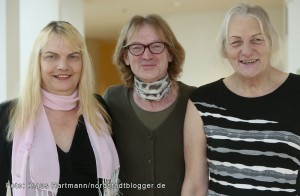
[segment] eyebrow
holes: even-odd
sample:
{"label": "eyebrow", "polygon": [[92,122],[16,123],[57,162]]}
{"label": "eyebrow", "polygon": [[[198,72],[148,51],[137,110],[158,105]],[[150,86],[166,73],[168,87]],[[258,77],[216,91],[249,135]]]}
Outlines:
{"label": "eyebrow", "polygon": [[[228,37],[230,38],[240,38],[242,37],[238,36],[233,35],[233,36]],[[254,36],[262,35],[262,33],[258,33],[251,36],[252,37],[256,37]]]}
{"label": "eyebrow", "polygon": [[161,42],[165,42],[159,39],[157,40],[151,40],[153,41],[147,44],[144,44],[140,42],[136,41],[134,41],[129,44],[126,45],[130,45],[135,44],[147,45],[152,43]]}
{"label": "eyebrow", "polygon": [[[44,52],[44,54],[53,54],[58,55],[60,54],[50,51],[46,51],[48,52]],[[80,55],[82,53],[78,52],[75,52],[68,54],[69,55],[67,56],[76,54]]]}
{"label": "eyebrow", "polygon": [[73,55],[76,54],[80,55],[82,53],[78,52],[72,52],[74,53],[70,53],[69,55]]}
{"label": "eyebrow", "polygon": [[262,35],[263,37],[263,34],[262,33],[258,33],[250,37],[256,37],[254,36]]}
{"label": "eyebrow", "polygon": [[57,53],[50,51],[41,51],[41,55],[44,54],[45,55],[49,54],[54,55],[59,55]]}

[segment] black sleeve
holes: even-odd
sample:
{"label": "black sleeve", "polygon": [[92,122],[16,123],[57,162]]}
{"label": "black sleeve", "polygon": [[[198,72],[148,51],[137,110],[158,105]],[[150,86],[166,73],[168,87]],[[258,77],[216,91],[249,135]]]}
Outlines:
{"label": "black sleeve", "polygon": [[97,94],[95,94],[95,95],[97,99],[101,104],[105,110],[106,110],[110,117],[110,113],[109,108],[107,104],[101,95]]}
{"label": "black sleeve", "polygon": [[110,100],[111,101],[109,97],[111,97],[111,93],[113,90],[111,89],[117,88],[119,87],[111,87],[107,89],[106,90],[104,93],[103,98],[108,108],[108,112],[111,117],[112,121],[112,133],[111,137],[112,137],[114,144],[116,141],[115,142],[114,126],[114,122],[112,114],[109,110],[109,105],[111,104]]}
{"label": "black sleeve", "polygon": [[6,137],[8,129],[9,119],[9,111],[11,103],[11,102],[0,103],[0,195],[6,196],[6,189],[8,181],[9,180],[11,180],[11,175],[10,170],[11,172],[11,165],[10,167],[11,161],[11,154],[12,144],[8,142],[7,143]]}

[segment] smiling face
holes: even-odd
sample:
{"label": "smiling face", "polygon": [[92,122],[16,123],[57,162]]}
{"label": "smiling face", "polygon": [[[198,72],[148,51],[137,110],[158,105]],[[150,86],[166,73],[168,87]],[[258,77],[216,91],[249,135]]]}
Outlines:
{"label": "smiling face", "polygon": [[[158,54],[154,54],[150,52],[148,48],[145,49],[144,53],[138,56],[134,56],[127,50],[123,58],[126,64],[131,67],[132,72],[141,80],[145,82],[153,82],[158,80],[166,76],[169,62],[173,61],[172,60],[171,56],[168,50],[166,46],[162,53]],[[164,40],[152,26],[148,24],[144,24],[139,28],[137,30],[130,40],[128,40],[128,45],[135,44],[140,44],[147,45],[156,42],[164,42]]]}
{"label": "smiling face", "polygon": [[77,51],[69,49],[59,35],[53,34],[49,39],[46,45],[42,48],[40,60],[41,72],[42,84],[42,88],[47,91],[57,95],[71,95],[77,87],[81,76],[82,66],[82,60],[81,55],[79,50]]}
{"label": "smiling face", "polygon": [[256,18],[251,16],[234,16],[229,23],[228,28],[228,34],[227,41],[225,45],[225,53],[227,58],[231,64],[236,73],[243,77],[250,78],[256,77],[266,72],[266,71],[270,66],[270,53],[268,49],[262,32],[259,24]]}

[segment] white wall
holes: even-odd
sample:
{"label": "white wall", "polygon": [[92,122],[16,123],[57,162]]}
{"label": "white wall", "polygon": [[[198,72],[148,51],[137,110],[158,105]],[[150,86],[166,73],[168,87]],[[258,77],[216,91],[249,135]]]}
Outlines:
{"label": "white wall", "polygon": [[[165,17],[172,29],[178,39],[182,44],[186,51],[186,59],[182,76],[180,80],[190,85],[199,86],[208,83],[227,76],[233,72],[233,70],[229,64],[222,60],[218,52],[219,51],[216,42],[216,38],[221,24],[226,14],[227,10],[211,10],[192,13],[169,16]],[[284,24],[284,10],[280,8],[274,8],[270,9],[267,9],[274,26],[284,40],[285,33]],[[285,63],[283,62],[275,67],[285,70]],[[283,56],[285,52],[283,48]]]}
{"label": "white wall", "polygon": [[44,1],[36,0],[25,0],[27,1],[20,0],[20,45],[21,51],[20,55],[21,59],[20,68],[20,78],[21,84],[24,78],[26,67],[28,60],[35,38],[37,34],[46,24],[52,20],[59,20],[59,0],[42,0]]}
{"label": "white wall", "polygon": [[7,90],[6,69],[6,26],[6,1],[4,0],[0,0],[0,102],[1,102],[6,99],[7,95]]}
{"label": "white wall", "polygon": [[83,36],[85,36],[84,27],[84,0],[60,0],[60,17],[61,19],[69,22],[76,27]]}
{"label": "white wall", "polygon": [[20,33],[19,23],[20,25],[19,16],[19,0],[9,0],[11,1],[6,1],[7,5],[6,6],[6,16],[8,20],[6,22],[6,53],[7,57],[6,61],[7,65],[6,69],[7,77],[7,97],[12,98],[18,93],[19,83],[20,82],[19,77],[20,52],[19,31]]}
{"label": "white wall", "polygon": [[287,40],[288,46],[287,51],[288,49],[287,57],[288,57],[287,61],[288,65],[288,70],[291,72],[300,74],[300,56],[299,58],[300,52],[300,25],[299,21],[300,17],[300,11],[299,13],[300,7],[300,0],[287,0],[286,3],[288,12],[287,15]]}
{"label": "white wall", "polygon": [[14,97],[18,90],[19,84],[19,74],[18,70],[19,64],[19,41],[18,37],[19,33],[19,14],[18,10],[19,6],[19,0],[11,0],[9,1],[1,0],[0,5],[1,5],[0,12],[1,16],[0,18],[1,22],[0,27],[0,64],[0,101],[4,101],[5,99]]}
{"label": "white wall", "polygon": [[[221,61],[216,43],[216,37],[223,19],[228,9],[223,10],[212,10],[195,12],[186,14],[170,15],[165,17],[171,26],[175,34],[186,50],[186,59],[181,79],[182,81],[195,86],[199,86],[226,76],[233,72],[231,66]],[[20,24],[19,29],[10,32],[19,32],[19,39],[17,35],[9,36],[20,42],[16,44],[20,46],[20,55],[17,54],[19,50],[16,50],[15,57],[3,58],[0,59],[1,63],[5,65],[10,60],[15,62],[9,64],[18,65],[17,70],[13,71],[11,65],[1,66],[0,71],[0,87],[1,91],[0,96],[0,101],[6,98],[15,97],[24,77],[26,64],[36,35],[46,24],[52,20],[65,20],[71,22],[84,36],[84,16],[83,9],[84,5],[83,0],[28,0],[24,1],[20,0],[10,0],[9,2],[17,1],[20,2],[20,22],[14,20],[12,24]],[[284,8],[266,8],[275,27],[279,32],[281,36],[285,39],[285,17]],[[289,64],[300,64],[294,60],[292,61],[290,55],[294,54],[294,59],[298,58],[296,53],[299,49],[293,49],[290,47],[299,47],[299,43],[290,41],[289,53]],[[292,9],[296,10],[295,2],[299,4],[300,0],[286,0]],[[286,69],[286,63],[284,62],[277,66],[282,69]],[[0,39],[4,40],[8,40],[1,34]],[[1,5],[5,4],[6,0],[1,0]],[[4,20],[0,25],[3,26],[7,21]],[[6,50],[0,54],[2,57]],[[9,70],[8,79],[6,74]],[[3,47],[3,43],[1,40],[1,47]],[[288,18],[298,18],[294,16]],[[299,37],[300,33],[295,33]],[[286,53],[284,49],[283,57]],[[4,12],[0,11],[2,16]],[[293,30],[289,30],[290,34]],[[294,11],[294,14],[298,12]],[[7,88],[8,94],[5,88]]]}
{"label": "white wall", "polygon": [[25,0],[27,1],[20,0],[20,13],[21,17],[20,21],[20,25],[21,34],[20,32],[21,62],[20,74],[21,78],[20,81],[23,81],[27,63],[35,38],[39,31],[50,22],[54,20],[64,20],[68,21],[74,25],[84,35],[84,28],[83,5],[83,0]]}
{"label": "white wall", "polygon": [[39,31],[52,20],[65,20],[71,22],[84,36],[84,0],[15,0],[0,0],[0,102],[16,97],[18,94],[20,86],[23,82],[28,59],[36,36]]}
{"label": "white wall", "polygon": [[219,78],[227,75],[233,71],[230,66],[221,64],[216,43],[216,38],[219,28],[221,24],[221,19],[223,18],[225,11],[221,11],[204,11],[196,13],[184,14],[175,16],[171,16],[166,18],[173,30],[178,39],[182,44],[186,51],[186,58],[183,69],[181,80],[186,83],[191,85],[198,86],[215,80]]}

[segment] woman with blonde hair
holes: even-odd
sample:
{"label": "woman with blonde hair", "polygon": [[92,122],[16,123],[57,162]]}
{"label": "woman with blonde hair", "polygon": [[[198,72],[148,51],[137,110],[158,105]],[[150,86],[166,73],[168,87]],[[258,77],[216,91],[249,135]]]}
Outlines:
{"label": "woman with blonde hair", "polygon": [[4,102],[0,106],[1,115],[0,120],[0,155],[1,159],[0,166],[1,173],[0,190],[0,195],[4,195],[9,181],[14,196],[37,195],[115,195],[119,194],[117,184],[118,178],[119,162],[116,150],[110,135],[110,118],[106,110],[104,101],[101,96],[95,94],[93,68],[84,39],[75,27],[64,21],[52,21],[42,29],[36,39],[30,56],[26,78],[18,98]]}

